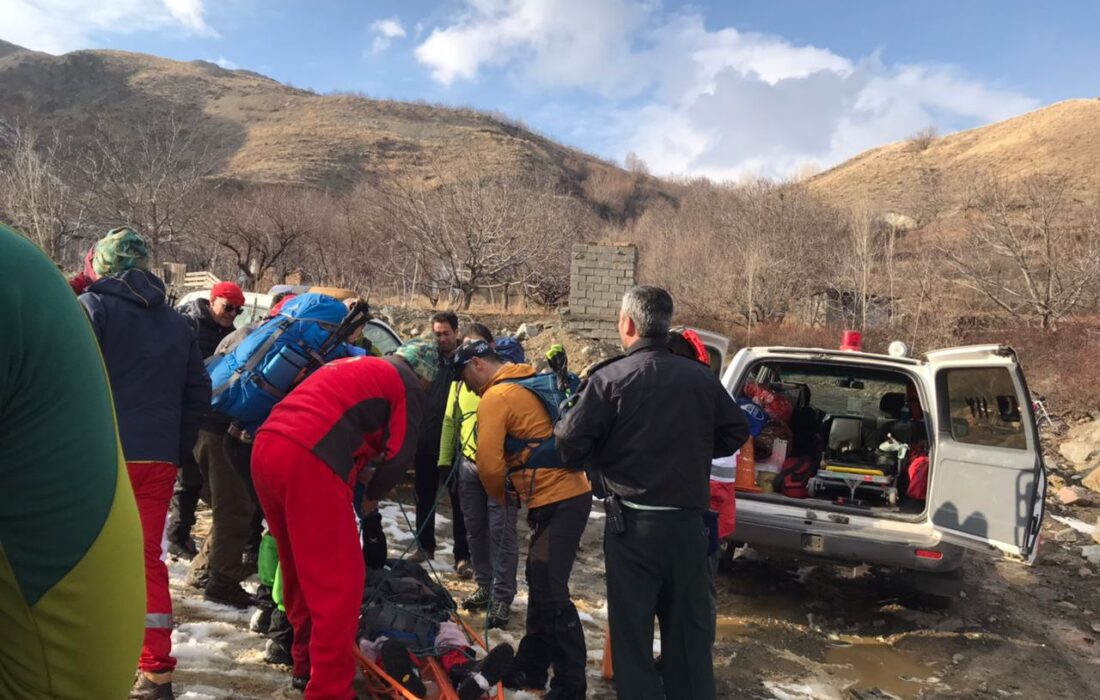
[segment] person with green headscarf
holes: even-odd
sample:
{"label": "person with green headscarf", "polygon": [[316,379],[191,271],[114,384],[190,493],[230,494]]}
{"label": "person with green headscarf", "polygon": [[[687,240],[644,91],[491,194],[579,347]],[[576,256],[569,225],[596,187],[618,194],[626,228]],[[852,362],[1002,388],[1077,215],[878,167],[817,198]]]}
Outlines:
{"label": "person with green headscarf", "polygon": [[0,313],[7,336],[0,346],[0,505],[0,697],[30,700],[124,697],[133,680],[142,640],[145,583],[138,512],[122,457],[106,371],[91,326],[66,281],[53,263],[24,237],[0,225]]}
{"label": "person with green headscarf", "polygon": [[148,248],[143,238],[131,228],[115,228],[97,243],[92,265],[97,278],[80,297],[100,345],[111,386],[123,454],[141,518],[146,572],[146,633],[139,664],[140,672],[129,697],[135,700],[169,700],[173,697],[172,674],[177,660],[171,655],[172,607],[163,547],[167,514],[181,458],[192,450],[202,421],[210,406],[211,386],[198,345],[189,323],[165,302],[164,282],[148,271]]}

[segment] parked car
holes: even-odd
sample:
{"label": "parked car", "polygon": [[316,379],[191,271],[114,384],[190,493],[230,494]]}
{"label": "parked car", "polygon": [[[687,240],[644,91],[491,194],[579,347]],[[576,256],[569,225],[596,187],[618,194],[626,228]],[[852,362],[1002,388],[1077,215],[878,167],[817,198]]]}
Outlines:
{"label": "parked car", "polygon": [[[1002,555],[1030,565],[1037,558],[1046,487],[1045,468],[1029,391],[1014,350],[1004,345],[959,347],[929,352],[919,359],[908,356],[907,348],[896,342],[888,355],[817,348],[752,347],[740,350],[721,374],[724,385],[737,398],[764,389],[800,415],[797,424],[817,430],[818,461],[807,492],[798,497],[768,491],[766,477],[737,493],[737,527],[732,539],[761,552],[831,562],[888,567],[904,571],[917,591],[949,598],[961,587],[961,565],[967,550]],[[924,451],[928,459],[927,489],[922,500],[909,493],[907,466]],[[704,339],[717,363],[724,362],[729,340],[708,333]],[[899,455],[893,445],[905,444],[910,455]]]}

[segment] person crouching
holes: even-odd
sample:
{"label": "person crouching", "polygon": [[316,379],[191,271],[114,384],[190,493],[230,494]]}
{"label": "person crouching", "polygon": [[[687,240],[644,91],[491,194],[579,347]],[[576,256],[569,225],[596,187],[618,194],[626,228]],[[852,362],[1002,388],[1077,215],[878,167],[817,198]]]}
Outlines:
{"label": "person crouching", "polygon": [[357,357],[328,363],[317,370],[277,404],[255,438],[251,467],[255,488],[278,549],[282,571],[286,612],[295,633],[292,654],[295,685],[304,687],[307,700],[354,698],[355,661],[352,646],[357,627],[365,573],[353,503],[354,486],[358,480],[367,486],[366,497],[377,502],[393,488],[411,463],[416,447],[425,389],[434,377],[439,363],[436,345],[414,339],[386,357]]}

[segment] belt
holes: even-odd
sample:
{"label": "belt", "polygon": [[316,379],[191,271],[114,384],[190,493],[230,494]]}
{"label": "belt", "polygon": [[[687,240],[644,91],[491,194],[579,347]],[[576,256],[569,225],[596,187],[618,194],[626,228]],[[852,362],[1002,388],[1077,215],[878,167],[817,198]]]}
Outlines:
{"label": "belt", "polygon": [[244,443],[253,443],[253,436],[248,432],[236,424],[231,424],[227,432],[228,435]]}

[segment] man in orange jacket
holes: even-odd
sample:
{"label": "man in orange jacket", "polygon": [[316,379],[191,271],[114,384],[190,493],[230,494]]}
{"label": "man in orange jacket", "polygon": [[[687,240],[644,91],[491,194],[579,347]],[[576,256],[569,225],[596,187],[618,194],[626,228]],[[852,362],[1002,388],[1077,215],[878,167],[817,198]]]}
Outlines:
{"label": "man in orange jacket", "polygon": [[[546,700],[578,700],[585,697],[587,652],[581,622],[570,597],[568,582],[592,505],[591,486],[584,472],[564,469],[554,457],[543,462],[532,458],[532,447],[553,437],[553,426],[549,412],[538,394],[518,382],[536,375],[531,365],[505,363],[486,342],[479,340],[464,345],[455,353],[455,373],[474,391],[481,395],[477,417],[478,430],[477,467],[488,496],[504,503],[506,488],[512,488],[527,505],[531,532],[526,572],[529,594],[526,634],[521,641],[512,667],[503,679],[507,687],[544,689],[552,665],[554,673]],[[523,445],[517,450],[511,447],[515,443]]]}

